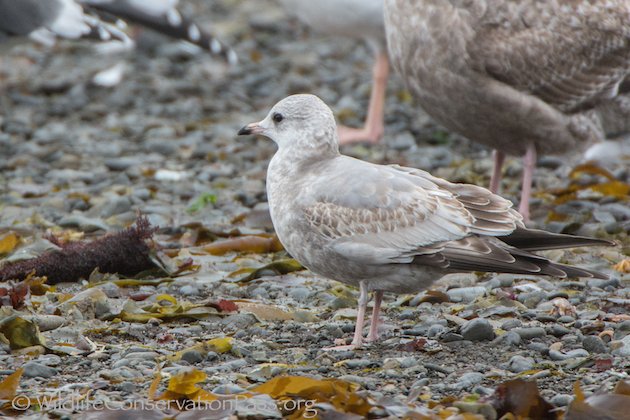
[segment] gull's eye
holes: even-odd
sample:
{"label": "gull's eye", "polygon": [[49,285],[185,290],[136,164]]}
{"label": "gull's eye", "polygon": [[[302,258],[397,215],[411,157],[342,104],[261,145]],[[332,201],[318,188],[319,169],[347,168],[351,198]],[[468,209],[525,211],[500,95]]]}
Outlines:
{"label": "gull's eye", "polygon": [[276,113],[273,114],[272,119],[275,123],[277,123],[281,122],[284,118],[282,114],[276,112]]}

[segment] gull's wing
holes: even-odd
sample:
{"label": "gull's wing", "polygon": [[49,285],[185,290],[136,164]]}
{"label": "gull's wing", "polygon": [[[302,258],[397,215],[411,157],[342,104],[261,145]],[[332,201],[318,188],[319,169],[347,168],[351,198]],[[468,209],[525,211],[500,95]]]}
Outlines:
{"label": "gull's wing", "polygon": [[[591,277],[603,279],[609,278],[605,275],[594,271],[552,262],[548,259],[509,245],[503,242],[506,237],[482,237],[472,236],[460,240],[447,243],[442,250],[430,256],[420,255],[413,260],[415,264],[437,267],[447,270],[460,271],[500,272],[505,273],[524,274],[547,275],[563,278],[570,277]],[[592,244],[601,245],[613,245],[609,242],[594,240]],[[572,244],[568,246],[580,246]]]}
{"label": "gull's wing", "polygon": [[565,112],[573,112],[593,107],[602,99],[614,97],[622,81],[630,72],[630,3],[626,0],[558,0],[542,1],[487,0],[488,11],[475,26],[479,28],[467,47],[471,64],[477,71],[487,74],[519,91],[529,93]]}
{"label": "gull's wing", "polygon": [[375,165],[343,156],[330,162],[323,170],[328,173],[343,173],[344,177],[338,177],[316,176],[309,188],[308,196],[313,198],[302,209],[311,228],[331,241],[329,246],[348,259],[372,264],[405,263],[412,262],[415,256],[439,253],[449,241],[459,240],[473,234],[494,235],[506,235],[513,231],[522,218],[510,209],[511,203],[479,187],[449,183],[419,170],[394,166]]}

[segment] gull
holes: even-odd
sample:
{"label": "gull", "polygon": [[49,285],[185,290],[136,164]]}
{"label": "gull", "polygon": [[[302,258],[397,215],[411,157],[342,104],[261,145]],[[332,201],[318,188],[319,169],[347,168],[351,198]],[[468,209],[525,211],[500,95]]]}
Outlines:
{"label": "gull", "polygon": [[383,117],[386,88],[389,71],[389,61],[386,48],[383,15],[383,0],[280,0],[286,10],[295,15],[302,21],[320,33],[366,40],[374,52],[375,58],[372,73],[372,87],[366,119],[363,128],[359,129],[342,126],[339,128],[340,144],[347,144],[357,142],[378,143],[383,135],[384,127]]}
{"label": "gull", "polygon": [[95,10],[99,13],[113,16],[154,30],[170,37],[183,40],[199,47],[209,52],[213,55],[221,57],[231,65],[237,64],[238,58],[234,50],[206,31],[190,17],[181,12],[178,8],[180,0],[79,0],[84,6]]}
{"label": "gull", "polygon": [[279,239],[287,251],[303,265],[318,275],[359,287],[359,304],[354,337],[351,345],[333,349],[355,348],[363,343],[363,326],[370,291],[374,292],[374,304],[368,342],[378,339],[379,313],[384,292],[413,293],[426,289],[445,274],[473,271],[547,275],[561,278],[572,277],[607,278],[602,274],[589,270],[556,263],[533,253],[533,251],[595,245],[613,245],[611,241],[551,233],[526,228],[519,213],[511,208],[512,203],[482,187],[452,183],[421,170],[394,165],[377,165],[340,154],[335,120],[331,109],[315,95],[301,94],[287,97],[276,104],[262,121],[245,125],[238,135],[258,134],[270,138],[279,146],[268,167],[266,188],[272,222]]}
{"label": "gull", "polygon": [[84,12],[80,4],[73,0],[0,0],[0,40],[11,37],[28,37],[36,41],[49,46],[53,45],[57,37],[76,39],[84,37],[96,38],[104,41],[115,40],[122,41],[123,43],[130,42],[129,38],[118,28]]}
{"label": "gull", "polygon": [[[502,165],[506,154],[524,156],[520,212],[528,219],[532,180],[537,154],[562,153],[603,140],[607,129],[597,114],[597,108],[615,99],[630,81],[630,2],[626,0],[485,0],[455,1],[419,0],[385,0],[384,10],[387,42],[392,65],[401,75],[421,106],[436,122],[470,139],[495,149],[490,191],[498,192]],[[630,108],[626,108],[625,121],[630,120]]]}

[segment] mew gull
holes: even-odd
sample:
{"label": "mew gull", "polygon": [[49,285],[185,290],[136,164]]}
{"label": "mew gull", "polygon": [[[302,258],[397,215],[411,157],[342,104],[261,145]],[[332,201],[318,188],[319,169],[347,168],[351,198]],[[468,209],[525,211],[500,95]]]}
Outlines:
{"label": "mew gull", "polygon": [[586,277],[607,278],[602,273],[551,262],[531,251],[594,245],[613,245],[610,241],[550,233],[525,228],[521,215],[511,208],[511,202],[479,186],[451,183],[418,169],[374,164],[339,154],[335,119],[329,107],[315,95],[292,95],[277,103],[262,121],[244,126],[238,134],[260,134],[273,140],[279,146],[268,167],[267,192],[272,221],[279,239],[289,253],[314,273],[359,287],[360,293],[357,320],[352,347],[360,346],[369,292],[374,291],[375,300],[368,340],[377,340],[381,300],[384,292],[411,293],[425,289],[446,273],[474,271],[548,275],[556,277]]}
{"label": "mew gull", "polygon": [[346,144],[356,142],[364,142],[377,143],[383,135],[384,127],[383,117],[386,88],[389,70],[389,62],[386,49],[383,16],[383,0],[280,0],[286,10],[295,15],[302,21],[320,33],[361,39],[366,40],[374,51],[375,57],[373,72],[372,89],[366,119],[363,128],[359,129],[347,127],[339,127],[340,144]]}
{"label": "mew gull", "polygon": [[502,164],[506,153],[524,156],[520,212],[528,219],[532,178],[537,153],[560,153],[603,139],[605,132],[593,109],[617,96],[621,85],[630,74],[630,2],[626,0],[478,0],[471,1],[400,0],[385,0],[384,9],[387,41],[392,65],[401,75],[425,111],[443,126],[474,141],[485,144],[495,149],[495,163],[490,186],[493,193],[498,191]]}

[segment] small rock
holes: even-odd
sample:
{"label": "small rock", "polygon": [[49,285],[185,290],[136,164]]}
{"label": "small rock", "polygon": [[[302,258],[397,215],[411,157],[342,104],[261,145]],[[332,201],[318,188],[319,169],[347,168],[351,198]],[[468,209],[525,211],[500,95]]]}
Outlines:
{"label": "small rock", "polygon": [[511,319],[506,321],[501,325],[501,329],[508,331],[509,330],[522,326],[522,322],[518,319]]}
{"label": "small rock", "polygon": [[461,376],[459,381],[453,385],[453,389],[462,390],[468,389],[482,381],[484,378],[484,374],[477,372],[468,372]]}
{"label": "small rock", "polygon": [[237,313],[223,318],[220,322],[227,328],[240,330],[244,330],[258,322],[256,318],[253,314],[243,313]]}
{"label": "small rock", "polygon": [[199,289],[196,287],[192,285],[185,285],[179,288],[180,293],[186,296],[195,296],[199,295]]}
{"label": "small rock", "polygon": [[484,287],[475,286],[477,287],[467,287],[455,288],[451,289],[446,292],[452,302],[460,302],[469,303],[474,301],[478,297],[484,296],[487,292],[487,289]]}
{"label": "small rock", "polygon": [[627,335],[619,341],[615,341],[610,343],[612,348],[614,348],[612,352],[613,355],[625,357],[630,357],[630,335]]}
{"label": "small rock", "polygon": [[343,362],[343,365],[350,369],[363,369],[374,366],[378,363],[376,362],[371,360],[365,359],[350,359],[352,360],[347,360]]}
{"label": "small rock", "polygon": [[507,345],[511,346],[515,346],[519,345],[521,341],[521,336],[516,333],[512,331],[509,331],[504,334],[497,337],[493,342],[495,344],[504,343]]}
{"label": "small rock", "polygon": [[581,349],[578,349],[563,353],[557,350],[549,350],[549,356],[552,360],[557,361],[568,360],[566,359],[581,357],[588,357],[589,355],[588,351]]}
{"label": "small rock", "polygon": [[203,361],[204,359],[203,355],[199,352],[195,350],[189,350],[187,351],[186,351],[182,354],[181,359],[191,364],[195,364]]}
{"label": "small rock", "polygon": [[529,327],[527,328],[518,328],[514,330],[517,334],[519,334],[522,339],[526,340],[530,340],[534,338],[541,337],[546,335],[544,328],[540,327]]}
{"label": "small rock", "polygon": [[548,333],[556,337],[561,337],[571,332],[572,331],[562,325],[558,324],[554,324],[549,327]]}
{"label": "small rock", "polygon": [[435,324],[430,327],[427,332],[427,336],[433,338],[439,336],[449,330],[448,329],[448,328],[440,324]]}
{"label": "small rock", "polygon": [[590,353],[600,354],[601,353],[605,353],[608,351],[605,343],[597,336],[593,335],[589,335],[584,337],[582,341],[582,347]]}
{"label": "small rock", "polygon": [[136,391],[137,387],[134,383],[128,381],[124,381],[118,385],[118,389],[122,392],[128,394],[130,394]]}
{"label": "small rock", "polygon": [[48,379],[58,374],[57,369],[46,365],[35,362],[27,362],[23,367],[23,376],[31,378],[40,377]]}
{"label": "small rock", "polygon": [[515,355],[508,361],[507,366],[508,370],[514,373],[519,373],[530,370],[534,369],[535,362],[533,358],[520,356],[521,355]]}
{"label": "small rock", "polygon": [[566,324],[570,323],[575,322],[575,318],[571,316],[567,315],[563,315],[556,320],[557,322]]}
{"label": "small rock", "polygon": [[151,351],[146,351],[142,352],[134,352],[126,354],[125,357],[127,359],[151,360],[156,360],[159,355],[158,353]]}
{"label": "small rock", "polygon": [[472,320],[467,322],[462,326],[461,331],[464,340],[477,341],[490,340],[494,339],[495,334],[492,326],[489,321],[483,318],[476,318]]}
{"label": "small rock", "polygon": [[569,405],[573,400],[573,396],[568,394],[557,394],[550,399],[550,403],[556,407],[564,407]]}

